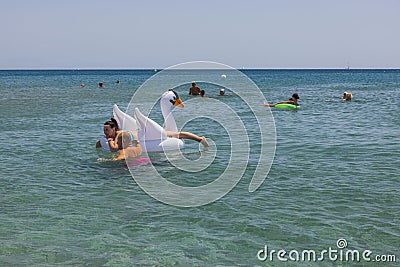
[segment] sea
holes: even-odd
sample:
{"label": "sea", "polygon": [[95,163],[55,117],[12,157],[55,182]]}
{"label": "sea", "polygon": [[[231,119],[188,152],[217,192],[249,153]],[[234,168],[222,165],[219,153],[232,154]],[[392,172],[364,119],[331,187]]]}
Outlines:
{"label": "sea", "polygon": [[[242,98],[247,92],[224,87],[227,96],[217,96],[221,85],[198,82],[199,87],[205,90],[207,98],[201,99],[203,106],[216,100],[231,108],[244,122],[250,144],[249,159],[237,184],[223,196],[207,204],[189,207],[168,204],[147,193],[135,180],[135,172],[150,176],[152,167],[175,184],[192,187],[201,186],[212,182],[227,168],[232,155],[230,139],[236,134],[214,120],[203,118],[190,120],[182,129],[205,137],[214,143],[215,157],[204,170],[193,172],[179,169],[162,153],[148,153],[152,164],[141,164],[128,168],[124,162],[112,161],[114,155],[95,148],[95,143],[103,134],[103,124],[113,116],[112,110],[115,103],[125,112],[134,94],[141,86],[160,72],[155,70],[0,70],[0,167],[0,266],[399,266],[400,258],[400,69],[260,70],[238,70],[255,84],[263,96],[253,103],[245,103]],[[252,137],[260,133],[260,128],[276,134],[273,162],[258,162],[262,138]],[[187,139],[180,153],[193,165],[207,149]],[[293,93],[298,93],[300,108],[295,110],[280,110],[263,106],[263,101],[274,103],[289,99]],[[265,181],[253,192],[249,192],[249,185],[257,164],[270,164],[270,169],[265,172]],[[274,126],[259,124],[250,110],[251,105],[260,106],[273,117]],[[188,95],[191,79],[186,83],[174,88],[188,108],[198,98]],[[156,105],[151,117],[162,125],[162,116]],[[345,102],[340,98],[345,91],[353,93],[353,100]],[[212,109],[216,117],[225,117],[218,109]],[[226,75],[223,79],[235,83],[234,76]]]}

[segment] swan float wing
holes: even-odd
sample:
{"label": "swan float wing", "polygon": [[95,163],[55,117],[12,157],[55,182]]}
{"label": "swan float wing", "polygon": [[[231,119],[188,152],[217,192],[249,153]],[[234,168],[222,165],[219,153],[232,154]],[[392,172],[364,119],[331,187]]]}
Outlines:
{"label": "swan float wing", "polygon": [[165,130],[157,123],[151,119],[143,115],[138,108],[135,108],[135,116],[140,127],[139,135],[139,139],[142,140],[148,141],[153,140],[163,140],[167,139],[167,136]]}
{"label": "swan float wing", "polygon": [[138,129],[138,124],[136,120],[127,114],[121,111],[116,104],[114,104],[113,109],[113,115],[117,122],[120,129],[126,130],[129,131],[134,131]]}

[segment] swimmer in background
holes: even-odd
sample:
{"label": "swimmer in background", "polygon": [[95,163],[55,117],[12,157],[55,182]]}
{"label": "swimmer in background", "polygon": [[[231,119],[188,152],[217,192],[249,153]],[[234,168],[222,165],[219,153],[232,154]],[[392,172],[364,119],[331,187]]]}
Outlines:
{"label": "swimmer in background", "polygon": [[189,90],[189,95],[200,95],[201,91],[200,87],[195,84],[197,83],[193,82],[192,81],[192,85]]}
{"label": "swimmer in background", "polygon": [[224,89],[220,89],[219,94],[221,96],[227,96],[225,94],[225,90]]}
{"label": "swimmer in background", "polygon": [[290,104],[294,105],[299,106],[298,102],[297,100],[299,99],[299,95],[296,93],[294,93],[290,99],[286,101],[275,103],[277,104],[269,104],[264,101],[264,104],[262,105],[266,106],[273,107],[278,104]]}
{"label": "swimmer in background", "polygon": [[86,87],[85,86],[85,84],[83,83],[79,86],[82,88]]}
{"label": "swimmer in background", "polygon": [[207,96],[205,96],[205,90],[201,90],[200,92],[200,96],[203,98],[207,98]]}
{"label": "swimmer in background", "polygon": [[342,98],[343,101],[351,101],[352,99],[352,93],[350,92],[344,92]]}
{"label": "swimmer in background", "polygon": [[99,82],[98,85],[99,88],[104,88],[104,83],[103,82]]}

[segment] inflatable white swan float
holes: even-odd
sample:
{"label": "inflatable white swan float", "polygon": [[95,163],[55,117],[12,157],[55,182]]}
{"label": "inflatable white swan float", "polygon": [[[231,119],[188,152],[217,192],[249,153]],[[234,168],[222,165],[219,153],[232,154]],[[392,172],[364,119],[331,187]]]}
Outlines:
{"label": "inflatable white swan float", "polygon": [[[118,123],[120,129],[128,131],[134,131],[138,130],[138,137],[144,151],[151,152],[156,152],[181,149],[184,145],[184,140],[172,137],[168,137],[166,131],[170,131],[177,132],[178,130],[171,111],[174,106],[184,107],[182,102],[177,93],[171,89],[164,93],[161,97],[160,104],[165,123],[165,129],[157,123],[141,113],[138,108],[135,108],[134,118],[123,112],[114,103],[113,111],[113,115]],[[108,140],[104,137],[100,139],[101,148],[106,151],[110,151]]]}

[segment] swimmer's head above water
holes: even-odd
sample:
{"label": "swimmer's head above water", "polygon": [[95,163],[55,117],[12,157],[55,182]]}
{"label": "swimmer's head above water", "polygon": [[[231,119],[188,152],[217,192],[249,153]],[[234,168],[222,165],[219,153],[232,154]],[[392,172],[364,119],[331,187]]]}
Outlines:
{"label": "swimmer's head above water", "polygon": [[103,130],[104,130],[104,134],[106,135],[106,138],[115,138],[116,134],[116,131],[120,130],[117,122],[114,118],[109,119],[111,120],[105,122]]}

